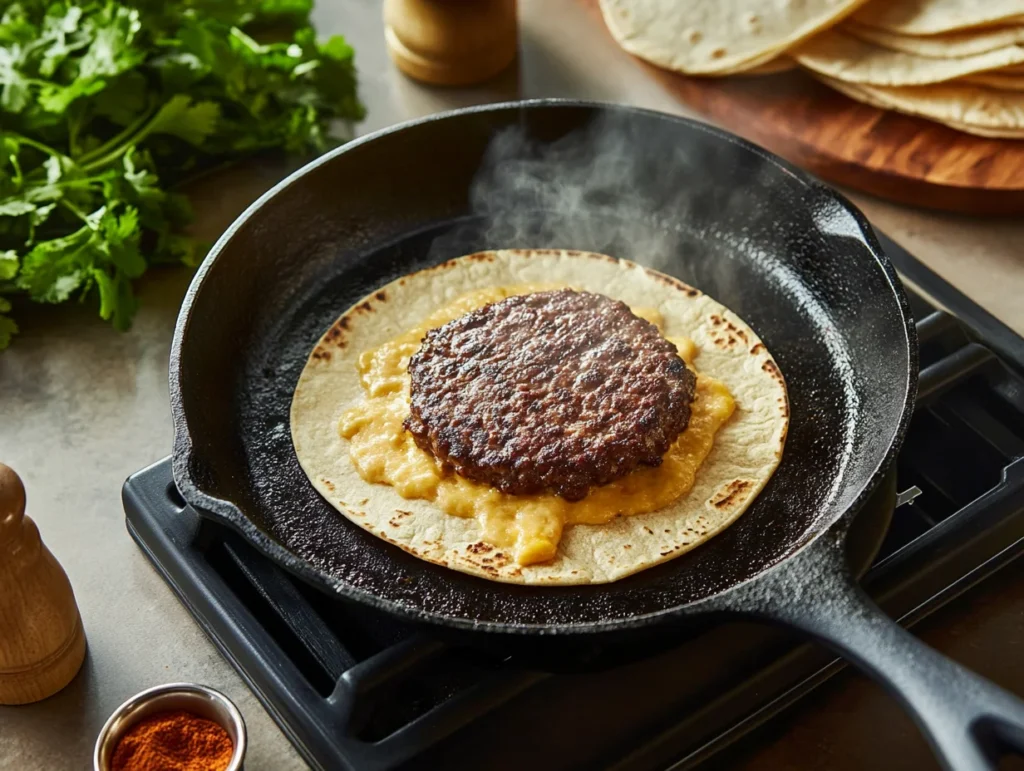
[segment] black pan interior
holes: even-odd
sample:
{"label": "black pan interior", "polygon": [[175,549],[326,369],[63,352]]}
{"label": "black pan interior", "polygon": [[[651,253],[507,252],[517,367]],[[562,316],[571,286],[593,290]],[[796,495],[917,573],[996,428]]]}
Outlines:
{"label": "black pan interior", "polygon": [[[460,112],[380,135],[328,156],[284,184],[247,213],[219,243],[186,302],[172,354],[172,405],[176,421],[175,473],[184,495],[212,516],[227,520],[273,557],[312,582],[366,603],[421,620],[498,631],[563,631],[631,626],[672,608],[678,614],[711,607],[705,600],[761,573],[856,505],[876,480],[913,399],[917,345],[902,292],[888,263],[864,236],[862,219],[835,195],[745,143],[684,120],[632,109],[567,103],[534,103]],[[788,383],[792,418],[784,459],[772,481],[747,513],[727,531],[685,556],[612,585],[577,588],[530,588],[491,583],[419,561],[347,522],[317,495],[298,466],[290,440],[288,414],[292,391],[310,348],[337,315],[374,288],[405,273],[475,250],[501,247],[558,247],[602,251],[664,270],[704,290],[748,320],[772,351]]]}

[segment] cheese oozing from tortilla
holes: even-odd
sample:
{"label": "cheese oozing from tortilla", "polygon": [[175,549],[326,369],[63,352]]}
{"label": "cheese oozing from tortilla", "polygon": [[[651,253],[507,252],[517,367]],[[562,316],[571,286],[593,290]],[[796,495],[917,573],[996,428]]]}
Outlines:
{"label": "cheese oozing from tortilla", "polygon": [[[670,338],[687,366],[696,372],[697,380],[689,425],[665,454],[659,467],[642,466],[609,484],[592,488],[584,499],[572,503],[554,494],[511,495],[444,469],[432,454],[420,448],[402,425],[410,410],[410,379],[407,368],[426,332],[483,306],[512,296],[553,288],[548,286],[516,286],[488,288],[471,292],[442,307],[416,327],[378,347],[362,353],[357,364],[366,399],[346,412],[339,423],[340,436],[350,441],[349,457],[363,480],[392,486],[405,499],[429,499],[449,515],[478,519],[484,541],[510,551],[520,566],[554,559],[564,527],[572,525],[599,526],[617,517],[641,514],[664,508],[691,490],[699,468],[711,450],[716,432],[732,415],[736,404],[726,385],[695,370],[694,362],[700,351],[690,338]],[[632,312],[663,329],[663,320],[658,310],[637,308]]]}

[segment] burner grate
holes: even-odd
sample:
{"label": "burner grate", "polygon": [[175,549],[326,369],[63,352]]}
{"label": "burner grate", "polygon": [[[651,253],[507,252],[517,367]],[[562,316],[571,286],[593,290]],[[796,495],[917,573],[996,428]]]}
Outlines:
{"label": "burner grate", "polygon": [[[622,771],[695,766],[771,717],[841,668],[828,654],[774,629],[735,623],[714,628],[655,658],[590,675],[550,675],[517,669],[488,655],[433,640],[405,625],[362,608],[345,605],[291,578],[230,532],[201,518],[185,504],[171,482],[169,459],[130,477],[123,490],[129,530],[198,622],[253,689],[307,761],[316,768],[374,771],[402,768],[462,767],[511,769],[535,762],[534,745],[544,744],[547,769],[613,768]],[[921,341],[921,384],[918,408],[896,467],[901,504],[864,586],[891,615],[910,625],[1024,551],[1024,341],[889,241],[881,239],[900,272],[950,312],[940,310],[920,293],[910,298]],[[692,660],[715,662],[695,674]],[[617,704],[614,717],[604,706],[611,699]]]}
{"label": "burner grate", "polygon": [[1024,393],[1020,376],[985,346],[973,340],[951,315],[935,310],[917,324],[921,342],[921,375],[918,406],[897,464],[900,489],[917,488],[920,492],[911,505],[899,508],[880,554],[885,558],[999,486],[1007,467],[1024,456]]}

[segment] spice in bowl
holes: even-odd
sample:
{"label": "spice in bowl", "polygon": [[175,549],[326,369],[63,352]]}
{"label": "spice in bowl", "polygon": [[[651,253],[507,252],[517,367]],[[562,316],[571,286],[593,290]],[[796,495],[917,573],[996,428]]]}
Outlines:
{"label": "spice in bowl", "polygon": [[158,712],[133,725],[119,741],[113,755],[111,765],[112,771],[147,771],[158,768],[167,771],[225,771],[229,766],[234,750],[234,745],[227,731],[215,722],[184,710]]}

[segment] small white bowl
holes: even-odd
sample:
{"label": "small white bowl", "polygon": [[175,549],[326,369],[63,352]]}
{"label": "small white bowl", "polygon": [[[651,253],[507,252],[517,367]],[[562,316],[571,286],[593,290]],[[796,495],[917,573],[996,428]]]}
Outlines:
{"label": "small white bowl", "polygon": [[215,690],[198,684],[182,683],[172,683],[154,687],[141,692],[120,705],[113,713],[100,731],[95,747],[93,761],[94,771],[110,771],[114,752],[120,740],[129,728],[141,720],[156,713],[171,710],[184,710],[213,721],[225,729],[233,743],[233,753],[226,771],[241,771],[246,748],[246,728],[241,714],[237,708],[226,696]]}

